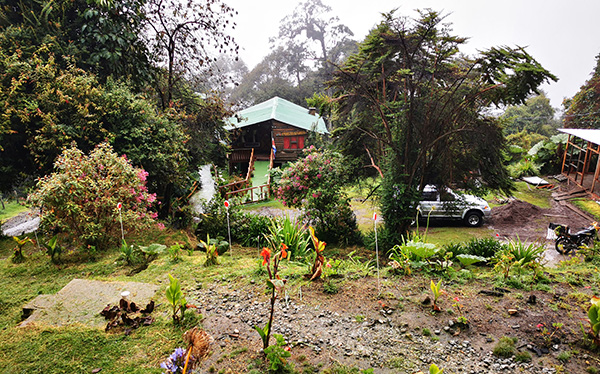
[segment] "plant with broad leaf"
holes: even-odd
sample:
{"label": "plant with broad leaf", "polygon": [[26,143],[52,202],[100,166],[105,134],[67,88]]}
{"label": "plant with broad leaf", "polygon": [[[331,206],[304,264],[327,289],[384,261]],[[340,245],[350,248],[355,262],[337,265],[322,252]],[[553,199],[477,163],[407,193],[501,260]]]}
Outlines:
{"label": "plant with broad leaf", "polygon": [[316,237],[314,228],[311,226],[309,226],[309,230],[315,251],[316,257],[315,255],[315,260],[312,267],[310,276],[311,276],[310,280],[316,279],[320,277],[322,273],[324,264],[325,262],[325,258],[322,253],[325,249],[326,243],[320,240]]}
{"label": "plant with broad leaf", "polygon": [[270,311],[269,320],[264,328],[257,326],[254,327],[261,337],[263,344],[263,351],[269,346],[270,335],[272,328],[275,304],[277,298],[281,293],[285,285],[285,279],[281,279],[278,274],[280,261],[288,256],[286,244],[282,243],[281,242],[279,251],[273,255],[271,248],[264,247],[261,253],[263,260],[262,265],[266,267],[268,278],[266,282],[268,288],[271,292],[270,305]]}
{"label": "plant with broad leaf", "polygon": [[269,372],[272,373],[288,372],[283,370],[287,368],[291,369],[292,366],[286,359],[291,356],[290,347],[286,346],[285,340],[283,336],[279,334],[274,334],[277,343],[264,349],[267,360],[269,363]]}
{"label": "plant with broad leaf", "polygon": [[218,251],[217,242],[211,240],[209,234],[207,234],[207,238],[206,242],[199,239],[200,245],[206,252],[206,260],[204,266],[209,266],[218,265],[218,257],[219,253]]}
{"label": "plant with broad leaf", "polygon": [[430,284],[430,288],[432,292],[434,297],[433,304],[432,306],[434,311],[439,312],[440,310],[439,305],[438,307],[437,302],[443,291],[441,287],[442,282],[441,278],[437,284],[432,280],[431,280]]}
{"label": "plant with broad leaf", "polygon": [[25,257],[22,251],[23,251],[24,246],[28,243],[33,243],[33,241],[28,237],[20,238],[16,236],[13,236],[13,240],[15,241],[17,245],[18,246],[14,248],[14,251],[13,255],[11,259],[13,263],[21,263],[25,261]]}
{"label": "plant with broad leaf", "polygon": [[595,346],[600,347],[600,298],[596,296],[593,296],[590,301],[591,305],[588,311],[588,316],[589,320],[590,328],[588,333],[591,338]]}
{"label": "plant with broad leaf", "polygon": [[183,320],[187,306],[187,302],[183,295],[183,294],[179,280],[175,278],[169,274],[170,285],[166,290],[166,297],[168,301],[172,308],[172,315],[173,321],[176,325]]}
{"label": "plant with broad leaf", "polygon": [[59,262],[59,257],[62,252],[62,246],[58,243],[57,239],[57,235],[55,235],[46,243],[42,243],[42,244],[46,249],[47,253],[51,258],[52,263],[56,263],[55,264]]}

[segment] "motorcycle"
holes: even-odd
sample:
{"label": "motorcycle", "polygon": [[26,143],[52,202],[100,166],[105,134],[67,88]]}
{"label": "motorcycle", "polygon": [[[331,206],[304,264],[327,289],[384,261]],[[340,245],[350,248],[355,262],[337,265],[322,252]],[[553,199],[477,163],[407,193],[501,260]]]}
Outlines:
{"label": "motorcycle", "polygon": [[597,232],[600,228],[599,222],[593,222],[591,226],[585,229],[572,234],[571,234],[568,226],[560,224],[549,223],[548,232],[549,237],[552,236],[556,239],[555,248],[560,254],[567,254],[581,248],[592,248],[594,245],[594,241],[597,240]]}

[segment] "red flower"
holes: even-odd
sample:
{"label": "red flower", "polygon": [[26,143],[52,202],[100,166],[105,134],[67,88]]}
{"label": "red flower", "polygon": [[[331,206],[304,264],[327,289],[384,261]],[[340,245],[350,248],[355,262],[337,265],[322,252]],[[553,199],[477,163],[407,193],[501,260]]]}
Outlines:
{"label": "red flower", "polygon": [[541,323],[539,324],[535,327],[540,328],[544,326],[542,323]]}
{"label": "red flower", "polygon": [[263,249],[261,253],[259,254],[263,257],[263,261],[262,265],[264,265],[269,261],[271,254],[269,248],[265,247],[263,247]]}
{"label": "red flower", "polygon": [[281,243],[281,259],[282,259],[286,258],[288,254],[286,250],[288,247],[285,243]]}

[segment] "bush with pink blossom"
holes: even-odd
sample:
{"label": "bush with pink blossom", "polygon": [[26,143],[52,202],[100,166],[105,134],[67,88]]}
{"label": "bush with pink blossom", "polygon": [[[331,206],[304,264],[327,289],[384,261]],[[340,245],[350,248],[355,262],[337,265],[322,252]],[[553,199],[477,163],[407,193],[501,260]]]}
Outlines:
{"label": "bush with pink blossom", "polygon": [[295,208],[301,208],[304,212],[304,220],[315,228],[318,237],[327,242],[334,243],[343,241],[350,242],[356,242],[359,237],[355,216],[350,207],[349,200],[342,190],[343,185],[349,180],[348,172],[344,166],[343,158],[339,153],[326,150],[319,150],[312,146],[304,150],[305,157],[293,163],[283,172],[276,190],[276,196],[284,205]]}
{"label": "bush with pink blossom", "polygon": [[92,246],[99,250],[103,250],[119,244],[121,240],[121,221],[126,233],[136,232],[153,224],[157,214],[150,209],[156,199],[156,195],[148,193],[146,185],[147,172],[142,169],[133,167],[125,155],[119,157],[108,143],[101,143],[88,156],[75,147],[64,150],[54,164],[55,171],[39,180],[35,190],[29,197],[30,203],[41,209],[41,225],[43,229],[62,232],[75,243],[88,247]]}

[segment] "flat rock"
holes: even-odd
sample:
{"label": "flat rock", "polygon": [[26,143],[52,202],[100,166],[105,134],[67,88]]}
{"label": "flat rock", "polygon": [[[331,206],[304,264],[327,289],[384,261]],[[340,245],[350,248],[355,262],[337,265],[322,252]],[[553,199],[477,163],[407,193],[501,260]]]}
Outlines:
{"label": "flat rock", "polygon": [[114,305],[118,304],[121,292],[126,291],[130,292],[129,300],[141,306],[145,305],[153,298],[160,286],[146,283],[134,282],[107,282],[91,280],[74,279],[54,295],[39,295],[23,307],[23,315],[26,319],[18,326],[22,327],[32,324],[41,324],[53,326],[61,326],[79,323],[93,327],[103,327],[106,323],[103,317],[98,314],[109,304]]}

